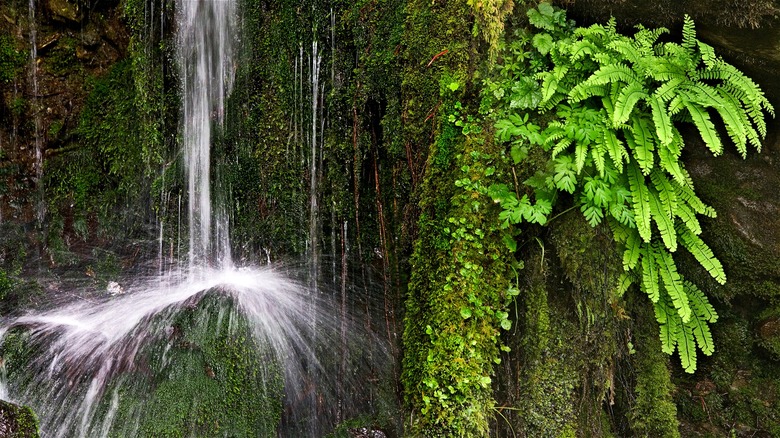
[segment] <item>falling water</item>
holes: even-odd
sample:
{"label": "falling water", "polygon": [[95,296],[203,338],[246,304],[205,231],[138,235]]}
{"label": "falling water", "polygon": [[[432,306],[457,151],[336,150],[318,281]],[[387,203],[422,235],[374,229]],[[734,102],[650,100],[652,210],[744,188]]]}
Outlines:
{"label": "falling water", "polygon": [[319,167],[318,162],[318,152],[319,144],[318,129],[320,122],[320,70],[322,57],[318,50],[318,44],[315,38],[312,42],[310,81],[311,91],[311,136],[309,140],[310,152],[309,172],[310,176],[310,188],[309,241],[309,252],[311,271],[311,281],[316,289],[318,279],[319,257],[318,241],[319,221],[319,210],[317,196]]}
{"label": "falling water", "polygon": [[[236,6],[233,0],[213,1],[182,1],[178,3],[178,38],[177,52],[183,90],[183,149],[187,173],[189,200],[189,261],[191,273],[207,265],[230,266],[229,248],[213,248],[212,200],[210,166],[210,154],[212,123],[222,123],[226,98],[232,86],[233,76],[233,32],[236,26]],[[227,224],[223,217],[218,217],[222,222],[219,226],[225,228]],[[215,253],[224,256],[222,260],[214,260]],[[218,244],[230,245],[225,239],[219,239]]]}
{"label": "falling water", "polygon": [[31,100],[34,113],[34,129],[35,159],[34,164],[36,188],[38,193],[36,197],[36,218],[40,227],[42,225],[45,214],[45,207],[43,191],[43,145],[41,136],[42,132],[42,123],[39,105],[39,89],[37,69],[37,33],[35,11],[36,7],[35,0],[29,0],[29,10],[28,14],[29,22],[29,35],[31,48],[30,51],[30,67],[29,74],[32,91],[32,98]]}

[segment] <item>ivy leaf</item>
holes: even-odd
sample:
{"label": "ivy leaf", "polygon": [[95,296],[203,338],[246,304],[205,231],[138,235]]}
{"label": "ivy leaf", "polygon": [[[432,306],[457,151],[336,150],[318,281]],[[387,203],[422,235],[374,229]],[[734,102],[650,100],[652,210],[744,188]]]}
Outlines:
{"label": "ivy leaf", "polygon": [[546,33],[538,33],[533,37],[532,41],[532,45],[543,55],[547,55],[551,51],[555,44],[553,40],[552,36]]}

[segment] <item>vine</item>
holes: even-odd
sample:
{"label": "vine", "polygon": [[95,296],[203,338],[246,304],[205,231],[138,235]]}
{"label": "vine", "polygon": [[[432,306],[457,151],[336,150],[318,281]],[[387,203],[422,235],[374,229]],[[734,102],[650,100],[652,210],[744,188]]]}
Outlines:
{"label": "vine", "polygon": [[750,146],[759,151],[766,132],[765,113],[774,114],[773,108],[756,84],[741,72],[715,55],[713,48],[697,39],[693,21],[685,16],[681,43],[658,41],[668,30],[639,27],[633,36],[618,34],[614,19],[607,24],[575,29],[563,12],[544,2],[528,13],[530,24],[539,30],[535,34],[521,33],[508,48],[498,81],[487,81],[483,108],[498,107],[497,136],[502,141],[511,143],[511,156],[515,165],[523,161],[532,147],[540,147],[549,155],[548,167],[523,183],[528,192],[521,197],[507,184],[494,184],[487,192],[503,209],[500,215],[503,228],[526,222],[545,224],[558,200],[571,197],[591,226],[607,223],[623,253],[623,272],[617,292],[619,296],[636,283],[653,304],[663,351],[668,354],[678,351],[683,368],[691,374],[696,368],[697,347],[707,356],[715,351],[709,326],[718,316],[703,292],[679,273],[673,255],[681,245],[722,285],[727,280],[723,266],[700,236],[702,230],[697,216],[715,217],[716,213],[695,194],[694,185],[680,158],[685,142],[679,128],[682,124],[694,125],[707,148],[716,156],[723,152],[723,141],[715,124],[721,125],[744,159]]}

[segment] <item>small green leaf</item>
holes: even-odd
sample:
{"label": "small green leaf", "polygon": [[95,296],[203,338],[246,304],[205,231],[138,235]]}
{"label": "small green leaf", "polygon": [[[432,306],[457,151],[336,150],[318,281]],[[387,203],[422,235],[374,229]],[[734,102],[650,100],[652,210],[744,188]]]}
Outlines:
{"label": "small green leaf", "polygon": [[502,319],[500,325],[501,323],[501,328],[508,331],[509,330],[510,330],[512,326],[512,322],[508,319]]}
{"label": "small green leaf", "polygon": [[505,234],[502,240],[505,245],[512,253],[516,252],[517,248],[517,243],[515,239],[511,236]]}
{"label": "small green leaf", "polygon": [[460,314],[463,319],[467,319],[471,317],[472,316],[472,312],[471,309],[465,307],[460,309]]}

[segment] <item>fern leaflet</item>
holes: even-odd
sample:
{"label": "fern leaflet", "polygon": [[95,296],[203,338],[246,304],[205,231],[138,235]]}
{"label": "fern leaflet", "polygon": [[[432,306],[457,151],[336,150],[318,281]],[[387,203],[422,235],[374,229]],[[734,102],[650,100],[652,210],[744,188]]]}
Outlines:
{"label": "fern leaflet", "polygon": [[714,255],[711,249],[695,234],[690,231],[686,226],[678,230],[682,244],[719,284],[725,284],[726,280],[726,275],[721,263]]}
{"label": "fern leaflet", "polygon": [[634,209],[634,215],[638,232],[644,242],[649,243],[651,238],[650,217],[651,216],[649,202],[650,193],[644,181],[644,177],[638,167],[633,162],[628,164],[627,169],[628,177],[632,198],[632,202]]}
{"label": "fern leaflet", "polygon": [[683,288],[682,279],[677,271],[676,266],[670,253],[662,249],[653,248],[653,253],[659,266],[659,272],[664,285],[665,289],[669,296],[683,323],[689,321],[691,315],[691,311],[687,296]]}

